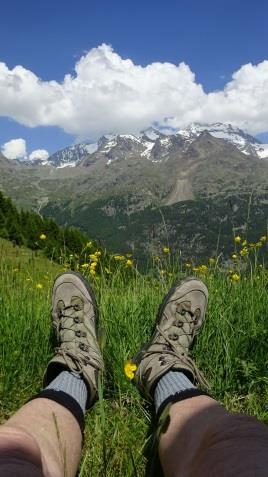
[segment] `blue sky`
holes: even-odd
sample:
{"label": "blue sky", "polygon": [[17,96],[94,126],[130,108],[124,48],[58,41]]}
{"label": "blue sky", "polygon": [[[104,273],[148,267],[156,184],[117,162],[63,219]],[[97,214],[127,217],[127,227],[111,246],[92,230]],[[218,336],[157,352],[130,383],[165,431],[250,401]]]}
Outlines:
{"label": "blue sky", "polygon": [[[258,65],[268,58],[268,3],[264,1],[218,0],[182,0],[162,2],[151,1],[89,0],[69,1],[63,0],[40,2],[16,0],[12,2],[6,2],[1,6],[0,59],[10,70],[19,65],[33,73],[44,82],[54,80],[58,85],[62,83],[66,74],[77,75],[74,68],[83,55],[104,43],[111,46],[120,60],[130,59],[136,65],[144,67],[156,62],[177,64],[184,62],[195,75],[194,86],[187,72],[179,72],[174,81],[182,82],[188,92],[187,80],[190,85],[189,92],[197,102],[202,100],[196,85],[201,84],[205,95],[214,91],[221,91],[231,79],[233,73],[248,63]],[[78,119],[78,112],[68,112],[68,104],[61,101],[57,106],[62,110],[51,113],[33,113],[34,108],[38,108],[38,96],[45,111],[51,91],[45,95],[38,92],[32,105],[29,99],[20,105],[20,98],[12,100],[1,109],[1,95],[0,100],[0,145],[15,138],[26,139],[28,153],[34,149],[47,149],[50,153],[80,139],[94,139],[103,132],[124,131],[124,124],[128,125],[131,132],[135,132],[139,126],[136,119],[126,113],[128,99],[122,95],[123,111],[117,111],[116,102],[121,96],[102,99],[97,103],[89,97],[87,108],[82,112],[83,120]],[[249,131],[255,134],[266,132],[264,117],[257,118],[255,127],[253,123],[254,117],[246,118],[246,106],[242,117],[240,112],[230,112],[230,104],[221,116],[207,105],[202,108],[201,118],[210,119],[233,119],[240,125],[249,124]],[[117,59],[106,49],[97,59],[98,63],[109,61],[108,74],[116,68]],[[172,106],[168,109],[163,108],[163,120],[175,116],[184,118],[182,126],[186,124],[189,116],[185,110],[176,112]],[[137,106],[136,116],[141,116],[141,127],[153,120],[157,112],[140,111]],[[92,68],[95,64],[92,59],[89,66],[84,66],[81,76],[85,82],[98,81],[99,76],[88,77],[85,68]],[[247,72],[246,82],[254,81],[255,70]],[[112,115],[107,121],[107,113],[113,109],[116,117],[114,127]],[[167,84],[169,72],[161,69],[161,74]],[[128,108],[135,107],[135,94],[139,96],[138,87]],[[260,77],[266,74],[266,67],[257,71]],[[239,84],[235,86],[237,92],[245,79],[239,77]],[[155,85],[155,97],[159,98],[159,86]],[[146,96],[146,87],[141,83],[140,88]],[[65,105],[69,119],[63,118]],[[72,91],[71,101],[76,102],[76,97]],[[221,97],[212,100],[220,105]],[[17,112],[25,106],[27,113]],[[201,112],[197,112],[189,120],[195,119]],[[254,87],[254,91],[261,87],[259,82]],[[190,99],[186,106],[190,109],[192,105]],[[84,105],[79,95],[77,102]],[[84,83],[80,82],[78,86],[82,90]],[[178,126],[178,120],[169,125]],[[94,114],[98,118],[94,127]],[[89,115],[88,130],[85,125]],[[107,74],[107,69],[103,69],[103,75]],[[249,111],[255,106],[249,104]],[[124,65],[124,75],[128,74]],[[159,73],[155,67],[154,75]],[[98,89],[94,95],[99,96]],[[268,136],[262,134],[263,140]]]}

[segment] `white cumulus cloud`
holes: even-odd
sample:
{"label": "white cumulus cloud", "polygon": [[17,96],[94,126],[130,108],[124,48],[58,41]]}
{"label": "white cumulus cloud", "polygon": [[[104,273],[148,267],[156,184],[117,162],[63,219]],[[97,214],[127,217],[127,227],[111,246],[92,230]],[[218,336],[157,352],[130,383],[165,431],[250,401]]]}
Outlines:
{"label": "white cumulus cloud", "polygon": [[124,59],[108,45],[104,44],[89,51],[76,63],[73,75],[67,74],[62,82],[52,81],[43,81],[32,72],[19,65],[10,70],[5,63],[0,63],[0,115],[9,117],[24,125],[32,127],[43,125],[57,126],[69,133],[75,134],[78,138],[93,138],[105,133],[136,133],[156,122],[165,126],[184,127],[193,122],[229,122],[245,129],[251,133],[259,133],[268,131],[268,61],[264,61],[256,65],[246,64],[233,74],[231,81],[221,90],[206,94],[201,84],[197,83],[195,75],[187,64],[181,63],[177,65],[166,62],[155,62],[146,66],[136,65],[129,59]]}
{"label": "white cumulus cloud", "polygon": [[37,160],[46,161],[48,159],[49,155],[48,151],[43,149],[36,149],[38,150],[34,150],[29,156],[29,159],[32,161]]}
{"label": "white cumulus cloud", "polygon": [[13,139],[9,141],[2,145],[2,152],[5,157],[9,159],[25,159],[27,156],[26,142],[23,138],[19,138],[17,139]]}

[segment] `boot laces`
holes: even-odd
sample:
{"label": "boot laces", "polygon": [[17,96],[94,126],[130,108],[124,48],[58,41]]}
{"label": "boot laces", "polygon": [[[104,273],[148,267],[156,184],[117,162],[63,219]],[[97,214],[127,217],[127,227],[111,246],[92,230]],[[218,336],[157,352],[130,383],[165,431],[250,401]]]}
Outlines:
{"label": "boot laces", "polygon": [[[159,335],[164,339],[164,343],[153,339],[148,348],[144,353],[142,357],[143,358],[151,356],[152,358],[154,354],[165,355],[165,361],[167,365],[174,365],[174,357],[176,358],[183,364],[190,368],[194,377],[200,384],[202,386],[209,389],[209,384],[203,374],[198,368],[195,363],[190,357],[186,352],[186,354],[178,350],[174,343],[168,338],[167,333],[163,331],[159,325],[156,325],[156,329]],[[191,320],[195,317],[194,313],[187,308],[182,310],[190,314]],[[191,330],[187,333],[183,328],[183,332],[180,336],[184,335],[192,339]],[[150,351],[151,345],[158,345],[159,349]],[[165,312],[163,314],[166,319],[168,318]]]}
{"label": "boot laces", "polygon": [[[60,336],[60,346],[56,348],[56,353],[62,356],[71,371],[72,371],[82,375],[85,364],[89,364],[97,370],[103,370],[103,364],[100,355],[94,346],[90,345],[89,341],[87,341],[86,350],[87,355],[85,357],[81,356],[81,348],[79,348],[80,341],[75,338],[71,339],[67,339],[66,332],[71,331],[75,333],[73,325],[77,324],[76,319],[79,320],[79,316],[75,313],[79,310],[77,304],[64,306],[60,311],[59,316],[59,322],[57,325],[57,335]],[[69,344],[74,344],[79,350],[80,356],[75,352],[70,349]],[[72,318],[72,324],[68,326],[68,321]],[[97,343],[96,337],[91,334]],[[94,315],[88,319],[91,320],[94,316]]]}

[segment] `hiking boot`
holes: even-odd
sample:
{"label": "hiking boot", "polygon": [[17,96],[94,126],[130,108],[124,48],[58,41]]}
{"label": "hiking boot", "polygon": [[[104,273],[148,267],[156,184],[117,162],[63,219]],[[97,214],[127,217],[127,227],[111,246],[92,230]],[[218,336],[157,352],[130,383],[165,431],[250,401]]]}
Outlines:
{"label": "hiking boot", "polygon": [[145,345],[141,349],[133,360],[134,366],[136,365],[137,369],[134,375],[134,381],[142,394],[149,400],[153,400],[153,394],[158,380],[166,373],[170,370],[175,370],[184,372],[192,381],[197,383],[204,387],[209,387],[203,376],[189,356],[189,350],[193,342],[195,335],[199,332],[204,320],[208,297],[208,291],[206,286],[203,282],[196,278],[188,278],[177,283],[173,286],[165,297],[159,308],[156,322],[156,326],[150,341]]}
{"label": "hiking boot", "polygon": [[52,298],[52,319],[57,338],[59,345],[56,349],[56,354],[49,363],[44,378],[44,384],[47,385],[63,370],[68,370],[80,374],[89,389],[87,407],[88,407],[94,402],[97,396],[98,377],[104,368],[103,360],[97,338],[97,330],[98,312],[96,300],[94,294],[89,285],[79,273],[71,272],[67,272],[58,276],[54,282]]}

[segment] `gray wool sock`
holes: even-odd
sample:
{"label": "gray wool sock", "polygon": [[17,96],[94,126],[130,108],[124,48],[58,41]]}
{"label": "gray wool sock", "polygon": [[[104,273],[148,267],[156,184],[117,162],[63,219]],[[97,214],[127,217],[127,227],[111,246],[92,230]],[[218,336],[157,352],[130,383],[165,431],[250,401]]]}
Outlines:
{"label": "gray wool sock", "polygon": [[50,389],[56,391],[61,391],[69,395],[76,400],[79,405],[84,413],[85,413],[86,404],[88,392],[87,387],[80,375],[73,372],[66,371],[62,371],[45,389],[46,390]]}
{"label": "gray wool sock", "polygon": [[162,404],[170,398],[170,397],[180,393],[187,390],[191,390],[198,389],[192,383],[186,376],[183,372],[175,371],[169,371],[161,378],[157,384],[155,391],[154,398],[156,413],[157,413]]}

